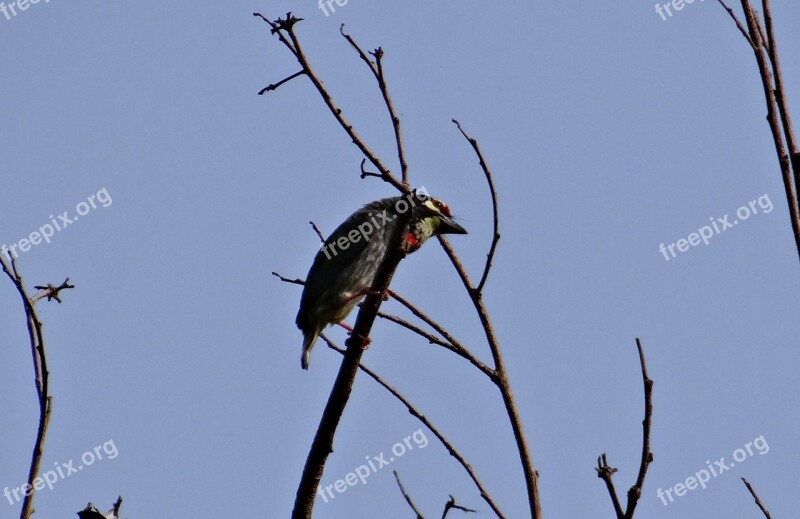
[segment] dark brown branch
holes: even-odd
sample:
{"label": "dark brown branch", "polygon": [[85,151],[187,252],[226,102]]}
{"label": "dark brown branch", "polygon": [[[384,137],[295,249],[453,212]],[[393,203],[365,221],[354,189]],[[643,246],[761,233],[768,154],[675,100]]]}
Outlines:
{"label": "dark brown branch", "polygon": [[413,502],[410,496],[405,489],[400,479],[397,471],[393,470],[394,475],[398,486],[404,498],[412,510],[416,515],[416,519],[425,519]]}
{"label": "dark brown branch", "polygon": [[642,451],[639,470],[635,484],[628,490],[626,507],[624,515],[611,478],[617,469],[609,466],[605,453],[598,458],[598,465],[596,469],[598,476],[605,482],[618,519],[632,519],[638,502],[640,498],[647,471],[654,458],[650,448],[652,405],[652,394],[653,382],[648,375],[644,352],[640,340],[636,337],[636,344],[640,361],[644,391],[645,414],[642,424],[643,431]]}
{"label": "dark brown branch", "polygon": [[782,73],[773,26],[769,0],[762,0],[768,45],[767,50],[774,78],[774,91],[776,102],[781,119],[783,132],[790,154],[790,161],[793,171],[793,176],[796,199],[800,210],[800,151],[794,133],[790,114],[788,108],[788,101],[784,90]]}
{"label": "dark brown branch", "polygon": [[48,301],[55,299],[59,304],[62,303],[59,294],[61,290],[75,288],[75,286],[69,284],[69,278],[66,278],[64,282],[59,286],[55,286],[51,284],[44,286],[35,286],[34,288],[40,291],[30,298],[33,305],[42,298],[46,297]]}
{"label": "dark brown branch", "polygon": [[324,244],[325,240],[322,233],[313,221],[309,221],[309,223],[312,227],[314,231],[317,235],[322,243]]}
{"label": "dark brown branch", "polygon": [[325,87],[310,66],[294,30],[294,25],[302,19],[294,17],[291,13],[287,13],[286,19],[279,18],[275,21],[271,21],[259,13],[254,13],[254,16],[258,17],[270,25],[272,33],[278,35],[279,39],[295,57],[300,65],[303,73],[308,77],[322,98],[331,113],[353,142],[380,173],[383,180],[392,185],[404,194],[411,192],[408,185],[401,183],[366,144],[353,127],[342,114],[342,110],[338,107]]}
{"label": "dark brown branch", "polygon": [[[499,518],[503,519],[505,517],[488,492],[478,478],[473,468],[460,453],[440,431],[434,426],[432,422],[415,407],[408,399],[387,383],[379,376],[375,372],[362,365],[359,368],[388,391],[406,407],[410,414],[422,422],[436,437],[448,451],[448,453],[458,461],[465,470],[480,492],[481,496]],[[337,346],[322,333],[320,336],[330,348],[344,355],[347,353]]]}
{"label": "dark brown branch", "polygon": [[441,518],[445,519],[450,510],[458,510],[463,511],[467,513],[477,513],[477,511],[460,505],[456,504],[455,499],[451,494],[448,501],[445,505]]}
{"label": "dark brown branch", "polygon": [[[767,118],[779,163],[790,215],[790,219],[797,252],[800,258],[800,200],[796,184],[800,181],[800,153],[791,152],[791,158],[784,145],[784,137],[788,140],[794,141],[794,135],[783,135],[778,120],[777,112],[781,112],[781,119],[785,122],[784,129],[791,131],[791,124],[786,106],[786,99],[782,91],[778,94],[777,89],[773,84],[773,76],[765,52],[765,48],[770,55],[770,61],[774,67],[777,62],[776,41],[764,42],[762,36],[765,32],[749,0],[741,0],[742,6],[747,24],[747,34],[733,12],[723,0],[719,0],[720,4],[727,10],[750,44],[755,56],[761,80],[767,106]],[[765,10],[769,15],[770,19],[769,23],[768,38],[773,41],[771,17],[769,10],[769,4],[765,3]],[[779,94],[783,106],[779,106],[777,98]],[[774,63],[772,59],[773,53],[775,57]],[[783,111],[787,112],[784,117]]]}
{"label": "dark brown branch", "polygon": [[292,279],[284,277],[278,273],[273,271],[272,275],[277,277],[282,281],[287,283],[301,285],[305,285],[305,281],[299,278]]}
{"label": "dark brown branch", "polygon": [[449,350],[467,360],[491,379],[495,379],[496,375],[492,369],[487,366],[468,351],[459,345],[452,344],[435,336],[397,316],[379,311],[378,317],[388,320],[418,335],[432,344],[436,344]]}
{"label": "dark brown branch", "polygon": [[377,82],[392,123],[395,137],[398,158],[401,168],[401,178],[404,185],[408,186],[408,167],[404,150],[400,121],[397,115],[392,102],[385,79],[382,64],[383,51],[380,47],[369,53],[375,58],[374,62],[368,58],[366,54],[355,41],[352,37],[344,32],[344,23],[340,27],[340,33],[351,45],[370,69],[374,76]]}
{"label": "dark brown branch", "polygon": [[282,85],[290,81],[295,78],[305,74],[305,71],[300,71],[285,78],[277,82],[269,85],[258,92],[258,95],[262,95],[269,91],[274,91]]}
{"label": "dark brown branch", "polygon": [[356,319],[352,334],[347,341],[347,349],[329,397],[309,452],[298,489],[292,515],[292,519],[311,519],[316,494],[328,455],[333,451],[333,440],[339,422],[349,399],[364,349],[368,344],[367,339],[382,302],[382,294],[386,292],[400,261],[406,256],[407,252],[403,245],[403,233],[411,217],[411,211],[395,214],[396,226],[390,238],[388,252],[382,260],[374,279],[369,293],[362,304]]}
{"label": "dark brown branch", "polygon": [[605,452],[598,457],[598,464],[595,469],[599,478],[605,482],[607,489],[612,501],[617,519],[624,519],[625,515],[618,497],[612,478],[613,474],[617,472],[618,469],[609,465],[607,461],[607,456]]}
{"label": "dark brown branch", "polygon": [[10,258],[10,265],[0,256],[0,263],[3,271],[12,282],[23,301],[29,338],[33,360],[36,390],[39,403],[39,422],[29,470],[27,483],[31,487],[30,494],[26,491],[19,519],[29,519],[33,512],[33,501],[35,493],[34,482],[38,475],[52,408],[52,398],[49,392],[49,375],[42,324],[35,307],[35,303],[45,297],[49,300],[54,299],[60,303],[59,292],[64,289],[75,288],[68,284],[68,277],[59,287],[49,284],[45,286],[36,286],[40,291],[33,296],[29,296],[26,289],[22,278],[19,274],[14,258]]}
{"label": "dark brown branch", "polygon": [[628,498],[625,518],[629,519],[633,518],[635,508],[640,497],[648,468],[653,459],[653,454],[650,448],[651,428],[652,410],[652,397],[653,381],[649,378],[647,370],[644,352],[639,338],[636,338],[636,344],[640,360],[643,381],[645,409],[645,415],[642,423],[643,429],[643,434],[642,449],[639,472],[635,483],[628,492]]}
{"label": "dark brown branch", "polygon": [[393,290],[389,290],[390,297],[394,299],[410,311],[411,311],[413,315],[420,319],[432,328],[449,343],[453,345],[460,350],[469,351],[443,327],[407,299],[402,296]]}
{"label": "dark brown branch", "polygon": [[756,49],[755,44],[754,44],[746,30],[743,26],[734,12],[725,2],[724,0],[717,0],[721,5],[728,13],[745,39],[749,42],[748,43],[755,52]]}
{"label": "dark brown branch", "polygon": [[493,235],[484,270],[476,290],[481,292],[487,280],[489,272],[492,266],[492,261],[500,238],[499,227],[499,220],[497,194],[495,189],[492,175],[480,149],[477,141],[469,136],[462,128],[458,120],[452,118],[452,121],[457,127],[460,132],[469,143],[478,157],[480,165],[483,171],[489,187],[492,205],[493,223]]}
{"label": "dark brown branch", "polygon": [[[784,143],[776,113],[776,99],[772,76],[762,46],[757,44],[754,52],[763,86],[767,107],[767,118],[772,135],[782,174],[798,254],[800,257],[800,212],[796,190],[790,168],[790,160],[785,150]],[[751,38],[756,42],[760,43],[762,30],[758,19],[748,0],[741,0]]]}
{"label": "dark brown branch", "polygon": [[369,177],[373,177],[382,178],[381,174],[369,171],[368,172],[365,168],[366,159],[362,159],[360,167],[361,173],[360,178],[363,179]]}
{"label": "dark brown branch", "polygon": [[482,326],[493,358],[497,376],[493,381],[500,391],[512,429],[525,478],[529,505],[532,519],[541,519],[541,506],[538,485],[538,473],[535,469],[524,432],[521,417],[515,401],[498,341],[480,291],[473,285],[462,263],[445,237],[441,235],[437,237],[441,246],[450,260],[461,280],[472,302]]}
{"label": "dark brown branch", "polygon": [[756,504],[760,509],[766,518],[767,519],[771,519],[771,515],[762,503],[759,497],[756,492],[748,481],[743,477],[740,478],[746,486],[751,495],[754,499]]}

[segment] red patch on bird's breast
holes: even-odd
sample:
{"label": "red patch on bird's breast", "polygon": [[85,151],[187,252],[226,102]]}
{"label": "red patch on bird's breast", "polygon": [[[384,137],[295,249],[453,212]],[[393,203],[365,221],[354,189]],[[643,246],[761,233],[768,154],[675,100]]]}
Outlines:
{"label": "red patch on bird's breast", "polygon": [[407,233],[404,238],[404,242],[412,247],[418,247],[419,245],[419,240],[412,234],[414,233]]}

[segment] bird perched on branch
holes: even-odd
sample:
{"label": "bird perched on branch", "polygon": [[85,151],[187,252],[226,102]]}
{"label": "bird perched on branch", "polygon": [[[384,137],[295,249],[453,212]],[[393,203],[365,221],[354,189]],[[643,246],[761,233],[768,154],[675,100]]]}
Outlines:
{"label": "bird perched on branch", "polygon": [[415,192],[408,195],[382,199],[370,203],[355,212],[333,231],[317,254],[307,276],[296,320],[296,324],[304,336],[301,364],[303,369],[308,369],[310,353],[320,333],[329,324],[340,324],[351,332],[351,328],[342,322],[362,298],[369,293],[375,276],[385,256],[391,245],[390,241],[396,227],[399,214],[412,210],[411,217],[403,234],[403,245],[408,253],[414,253],[431,236],[443,234],[467,234],[466,230],[453,220],[449,207],[442,201]]}

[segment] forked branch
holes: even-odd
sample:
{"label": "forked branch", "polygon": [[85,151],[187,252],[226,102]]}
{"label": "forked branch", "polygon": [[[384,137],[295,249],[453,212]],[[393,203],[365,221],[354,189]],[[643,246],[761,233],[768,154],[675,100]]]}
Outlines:
{"label": "forked branch", "polygon": [[17,269],[16,262],[12,256],[7,263],[0,255],[0,263],[3,271],[13,284],[22,299],[33,360],[35,383],[39,405],[39,422],[30,465],[27,482],[29,491],[26,491],[19,519],[29,519],[33,512],[33,501],[36,489],[34,482],[38,476],[52,408],[52,398],[49,391],[49,375],[42,324],[35,307],[36,302],[44,298],[48,300],[54,299],[60,303],[60,292],[65,289],[75,288],[68,283],[68,277],[59,287],[49,284],[45,286],[35,286],[40,291],[29,297],[22,278]]}
{"label": "forked branch", "polygon": [[652,410],[652,395],[653,381],[649,378],[643,348],[638,337],[636,343],[640,361],[644,390],[645,413],[642,424],[643,432],[642,448],[639,471],[635,483],[628,491],[626,509],[623,511],[611,477],[618,470],[608,464],[605,452],[598,459],[598,464],[595,469],[599,478],[604,481],[612,501],[617,519],[632,519],[639,499],[640,499],[647,471],[654,457],[650,447]]}
{"label": "forked branch", "polygon": [[[418,410],[408,399],[392,386],[387,383],[378,375],[373,371],[362,365],[358,367],[390,393],[406,407],[410,414],[418,419],[427,427],[464,469],[477,487],[482,497],[498,517],[502,519],[505,517],[479,479],[472,466],[468,463],[464,457],[427,417]],[[346,354],[345,350],[340,348],[323,334],[319,335],[330,348],[344,355]]]}

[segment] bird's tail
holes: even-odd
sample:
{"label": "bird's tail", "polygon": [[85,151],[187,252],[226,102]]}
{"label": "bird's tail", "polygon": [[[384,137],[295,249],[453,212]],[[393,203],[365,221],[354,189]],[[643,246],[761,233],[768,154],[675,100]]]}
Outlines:
{"label": "bird's tail", "polygon": [[301,365],[302,369],[307,370],[309,366],[310,356],[311,351],[321,331],[322,330],[316,329],[312,330],[304,333],[304,338],[302,354],[301,359]]}

